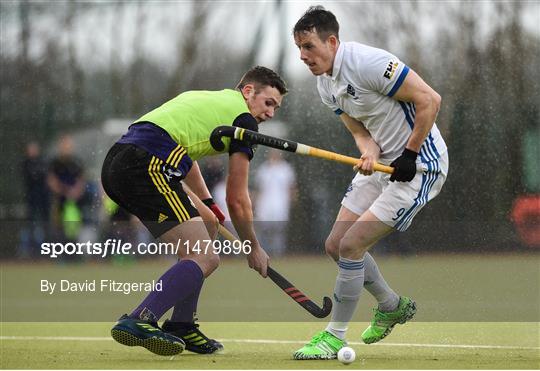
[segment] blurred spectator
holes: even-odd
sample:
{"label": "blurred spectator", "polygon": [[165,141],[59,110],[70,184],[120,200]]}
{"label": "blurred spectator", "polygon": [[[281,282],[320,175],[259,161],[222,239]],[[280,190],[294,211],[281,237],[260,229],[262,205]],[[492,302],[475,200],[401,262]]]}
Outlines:
{"label": "blurred spectator", "polygon": [[293,169],[287,162],[282,159],[281,154],[278,150],[270,150],[266,161],[258,167],[255,176],[255,183],[257,190],[257,201],[255,207],[255,220],[259,221],[260,237],[262,246],[271,254],[275,256],[281,255],[285,252],[287,241],[286,235],[291,202],[295,196],[295,173]]}
{"label": "blurred spectator", "polygon": [[82,219],[81,207],[86,185],[83,168],[81,162],[75,156],[73,152],[73,139],[68,135],[64,135],[59,139],[58,146],[58,155],[52,160],[48,170],[47,183],[52,194],[51,220],[56,231],[59,235],[58,237],[70,240],[76,240],[81,227]]}
{"label": "blurred spectator", "polygon": [[49,217],[49,193],[46,184],[46,168],[45,163],[41,155],[41,150],[39,144],[34,141],[30,141],[26,146],[24,159],[22,163],[22,176],[24,184],[24,198],[26,209],[25,211],[27,222],[21,231],[18,255],[24,258],[32,257],[39,249],[40,244],[44,241],[45,236],[45,232]]}
{"label": "blurred spectator", "polygon": [[533,248],[540,248],[540,195],[536,194],[529,194],[527,195],[521,195],[516,198],[511,212],[511,216],[521,241],[525,246]]}

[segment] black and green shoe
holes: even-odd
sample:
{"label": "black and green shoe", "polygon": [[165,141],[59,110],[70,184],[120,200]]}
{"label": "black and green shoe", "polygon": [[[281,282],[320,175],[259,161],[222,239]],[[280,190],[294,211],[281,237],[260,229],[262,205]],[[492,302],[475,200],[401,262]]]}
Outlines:
{"label": "black and green shoe", "polygon": [[181,339],[186,343],[185,349],[192,352],[200,354],[213,354],[222,351],[224,347],[221,343],[213,339],[210,339],[199,330],[199,325],[194,323],[181,323],[167,320],[163,323],[162,330]]}
{"label": "black and green shoe", "polygon": [[180,353],[185,349],[185,344],[183,340],[177,337],[167,333],[160,329],[157,323],[131,318],[126,314],[122,316],[111,330],[111,335],[115,341],[121,344],[129,346],[141,346],[158,355],[167,356],[175,355]]}

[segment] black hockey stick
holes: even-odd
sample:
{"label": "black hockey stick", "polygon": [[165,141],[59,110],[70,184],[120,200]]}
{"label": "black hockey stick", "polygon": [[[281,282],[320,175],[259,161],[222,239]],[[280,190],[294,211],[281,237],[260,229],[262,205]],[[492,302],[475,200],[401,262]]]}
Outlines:
{"label": "black hockey stick", "polygon": [[[281,150],[309,156],[325,159],[353,166],[357,165],[361,160],[356,158],[347,156],[288,140],[270,136],[246,129],[229,126],[219,126],[212,131],[210,138],[210,142],[213,148],[217,151],[221,151],[225,148],[221,137],[227,137],[242,140],[254,144],[258,144]],[[387,173],[392,174],[394,168],[378,163],[374,163],[374,170]]]}
{"label": "black hockey stick", "polygon": [[[280,274],[269,266],[268,265],[267,273],[271,280],[285,292],[290,297],[307,311],[317,318],[325,318],[331,313],[332,307],[332,302],[330,298],[325,296],[323,299],[323,307],[321,308],[302,292]],[[219,232],[222,236],[231,241],[237,240],[237,238],[227,229],[224,226],[218,225]]]}
{"label": "black hockey stick", "polygon": [[280,274],[270,267],[268,267],[267,272],[268,275],[275,284],[279,286],[282,290],[307,311],[317,318],[325,318],[331,313],[332,307],[332,301],[328,296],[323,297],[323,308],[320,307],[302,292]]}

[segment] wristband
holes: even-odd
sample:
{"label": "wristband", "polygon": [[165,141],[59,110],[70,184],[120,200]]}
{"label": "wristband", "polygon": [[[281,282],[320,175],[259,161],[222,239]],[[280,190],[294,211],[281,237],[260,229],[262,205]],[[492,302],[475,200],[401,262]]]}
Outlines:
{"label": "wristband", "polygon": [[208,199],[201,200],[206,206],[210,208],[213,204],[215,204],[214,200],[212,199],[214,198],[206,198]]}

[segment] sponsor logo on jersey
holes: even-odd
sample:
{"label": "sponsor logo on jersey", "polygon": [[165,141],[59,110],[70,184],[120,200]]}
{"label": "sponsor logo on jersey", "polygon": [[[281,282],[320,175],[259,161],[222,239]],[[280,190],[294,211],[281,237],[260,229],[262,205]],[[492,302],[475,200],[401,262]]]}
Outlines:
{"label": "sponsor logo on jersey", "polygon": [[390,60],[386,69],[383,76],[388,79],[391,80],[395,73],[399,65],[399,62],[395,59],[391,59],[393,60]]}
{"label": "sponsor logo on jersey", "polygon": [[178,178],[182,179],[183,177],[183,175],[181,171],[179,170],[166,165],[164,165],[163,168],[163,173],[167,179],[168,182],[171,182],[173,178]]}
{"label": "sponsor logo on jersey", "polygon": [[159,213],[158,219],[158,223],[161,223],[167,219],[168,219],[168,216],[162,213]]}
{"label": "sponsor logo on jersey", "polygon": [[337,102],[337,101],[334,95],[332,95],[332,99],[334,104],[338,103]]}
{"label": "sponsor logo on jersey", "polygon": [[347,89],[347,93],[350,95],[354,97],[356,93],[355,88],[350,84],[348,84]]}
{"label": "sponsor logo on jersey", "polygon": [[353,184],[352,183],[347,187],[344,197],[346,197],[349,195],[347,194],[351,192],[353,188]]}

